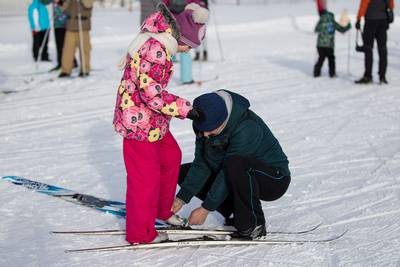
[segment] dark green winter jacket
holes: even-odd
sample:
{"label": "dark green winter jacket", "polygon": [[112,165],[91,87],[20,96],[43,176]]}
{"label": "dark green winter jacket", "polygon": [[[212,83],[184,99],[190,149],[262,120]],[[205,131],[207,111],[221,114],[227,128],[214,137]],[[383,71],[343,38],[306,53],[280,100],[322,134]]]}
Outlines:
{"label": "dark green winter jacket", "polygon": [[290,176],[287,158],[282,149],[279,143],[262,119],[249,109],[250,105],[249,101],[245,98],[235,93],[224,90],[230,94],[232,98],[232,109],[226,126],[222,132],[216,136],[204,137],[197,133],[196,135],[195,154],[194,160],[177,196],[186,203],[190,202],[191,198],[197,194],[205,184],[211,173],[217,174],[215,180],[202,205],[206,209],[210,211],[217,209],[227,196],[228,192],[223,166],[224,160],[230,156],[237,155],[250,156],[262,161],[268,165],[278,168],[283,176]]}
{"label": "dark green winter jacket", "polygon": [[317,46],[317,47],[334,48],[335,44],[335,31],[337,30],[342,33],[343,33],[350,29],[351,28],[351,24],[350,23],[345,27],[342,26],[335,21],[335,18],[333,13],[325,11],[322,15],[321,13],[320,19],[315,28],[315,32],[318,33]]}

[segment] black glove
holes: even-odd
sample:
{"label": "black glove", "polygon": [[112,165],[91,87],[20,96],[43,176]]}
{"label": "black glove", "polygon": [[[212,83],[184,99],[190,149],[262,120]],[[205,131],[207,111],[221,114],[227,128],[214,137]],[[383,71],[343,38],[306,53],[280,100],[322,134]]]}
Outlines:
{"label": "black glove", "polygon": [[194,121],[203,121],[205,117],[203,113],[202,111],[201,113],[201,110],[195,108],[191,108],[193,109],[189,111],[187,115],[187,118]]}
{"label": "black glove", "polygon": [[360,30],[361,27],[360,20],[357,20],[356,25],[355,23],[355,28],[358,30]]}

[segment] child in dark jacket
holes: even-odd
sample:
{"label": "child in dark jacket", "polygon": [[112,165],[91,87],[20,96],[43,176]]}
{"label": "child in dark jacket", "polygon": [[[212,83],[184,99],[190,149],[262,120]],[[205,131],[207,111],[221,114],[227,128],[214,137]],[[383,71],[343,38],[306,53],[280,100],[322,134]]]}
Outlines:
{"label": "child in dark jacket", "polygon": [[329,75],[331,78],[336,77],[336,71],[334,50],[335,42],[335,31],[337,30],[342,33],[344,33],[352,27],[349,21],[345,27],[336,22],[335,19],[334,14],[325,9],[320,11],[320,19],[316,25],[315,32],[318,33],[317,46],[319,57],[314,67],[314,77],[319,77],[321,74],[321,69],[326,57],[328,58],[329,68]]}

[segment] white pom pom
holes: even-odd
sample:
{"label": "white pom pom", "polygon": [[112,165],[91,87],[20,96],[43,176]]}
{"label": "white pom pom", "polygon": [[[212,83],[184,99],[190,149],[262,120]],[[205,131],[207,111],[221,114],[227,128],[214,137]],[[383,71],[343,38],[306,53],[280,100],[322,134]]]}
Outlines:
{"label": "white pom pom", "polygon": [[195,23],[204,24],[208,21],[209,13],[209,11],[205,8],[204,8],[199,5],[195,3],[189,3],[185,8],[185,10],[193,10],[192,16]]}

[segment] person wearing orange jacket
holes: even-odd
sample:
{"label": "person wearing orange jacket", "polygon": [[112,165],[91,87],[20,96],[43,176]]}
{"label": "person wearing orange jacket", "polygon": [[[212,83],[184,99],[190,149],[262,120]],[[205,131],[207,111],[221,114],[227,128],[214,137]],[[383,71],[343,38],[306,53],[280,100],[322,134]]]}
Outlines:
{"label": "person wearing orange jacket", "polygon": [[360,23],[363,16],[366,23],[364,25],[363,36],[365,59],[365,71],[363,77],[354,82],[358,84],[367,84],[373,82],[372,74],[373,54],[373,50],[374,40],[377,40],[379,59],[379,69],[378,71],[380,84],[387,84],[386,76],[387,64],[387,32],[389,25],[392,21],[389,14],[393,14],[392,12],[394,8],[394,0],[361,0],[357,17],[356,28],[359,31],[361,27]]}

